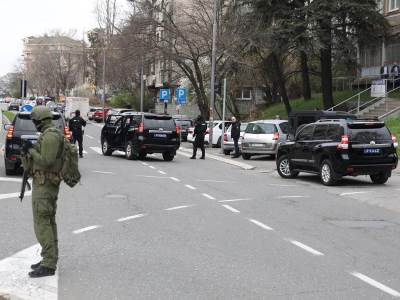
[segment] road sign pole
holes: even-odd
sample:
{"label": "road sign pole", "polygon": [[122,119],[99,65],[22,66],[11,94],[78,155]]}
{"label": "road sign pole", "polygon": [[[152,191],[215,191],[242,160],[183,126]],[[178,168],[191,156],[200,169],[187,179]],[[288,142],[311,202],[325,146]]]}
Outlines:
{"label": "road sign pole", "polygon": [[140,112],[143,112],[144,108],[144,82],[143,78],[144,74],[144,64],[143,59],[142,57],[141,66],[141,70],[140,74],[141,78],[141,86],[140,103]]}
{"label": "road sign pole", "polygon": [[226,109],[227,88],[227,80],[225,77],[224,79],[223,104],[222,121],[222,127],[221,144],[221,153],[224,154],[224,143],[225,127]]}

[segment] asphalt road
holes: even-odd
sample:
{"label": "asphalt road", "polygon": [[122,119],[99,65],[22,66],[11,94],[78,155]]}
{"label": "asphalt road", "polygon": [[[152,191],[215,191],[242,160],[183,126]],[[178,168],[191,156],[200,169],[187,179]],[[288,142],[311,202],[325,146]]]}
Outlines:
{"label": "asphalt road", "polygon": [[[257,159],[246,162],[255,165],[255,169],[247,170],[211,159],[192,161],[184,151],[172,162],[163,162],[160,155],[149,156],[145,161],[127,161],[120,153],[108,158],[100,155],[99,137],[101,127],[90,123],[85,133],[85,157],[79,162],[83,177],[80,185],[73,189],[63,186],[60,195],[58,212],[60,259],[58,274],[58,299],[390,299],[400,296],[400,263],[398,259],[400,244],[400,209],[396,197],[400,189],[398,173],[394,175],[386,186],[373,186],[366,178],[348,179],[341,186],[328,188],[321,185],[315,176],[302,176],[295,180],[282,180],[274,171],[274,161]],[[15,198],[1,199],[1,195],[19,191],[19,182],[0,181],[1,260],[36,243],[32,228],[30,197],[26,198],[22,204]]]}

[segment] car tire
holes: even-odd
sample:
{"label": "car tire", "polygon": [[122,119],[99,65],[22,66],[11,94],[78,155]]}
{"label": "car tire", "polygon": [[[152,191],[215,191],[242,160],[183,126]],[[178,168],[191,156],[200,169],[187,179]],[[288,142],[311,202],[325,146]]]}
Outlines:
{"label": "car tire", "polygon": [[105,138],[102,142],[102,152],[104,156],[108,156],[112,155],[113,151],[114,150],[111,150],[108,143],[106,139]]}
{"label": "car tire", "polygon": [[125,148],[125,153],[126,159],[131,160],[137,159],[137,155],[135,155],[136,153],[133,145],[132,142],[128,142]]}
{"label": "car tire", "polygon": [[229,150],[224,150],[224,155],[230,155],[231,151]]}
{"label": "car tire", "polygon": [[162,154],[164,161],[171,161],[173,160],[175,155],[174,155],[170,152],[165,152]]}
{"label": "car tire", "polygon": [[336,185],[339,179],[337,175],[334,171],[332,165],[332,164],[329,159],[324,159],[326,160],[323,160],[320,166],[320,175],[321,181],[324,185],[329,186],[331,186]]}
{"label": "car tire", "polygon": [[6,167],[5,172],[5,173],[7,176],[16,175],[17,171],[16,173],[16,169],[7,169]]}
{"label": "car tire", "polygon": [[290,165],[290,161],[288,157],[289,156],[283,155],[279,157],[277,163],[277,169],[278,173],[281,177],[286,179],[298,177],[299,172],[295,171],[293,171]]}
{"label": "car tire", "polygon": [[245,160],[249,160],[251,158],[251,154],[247,153],[242,153],[242,158]]}
{"label": "car tire", "polygon": [[385,184],[388,180],[390,176],[390,173],[388,172],[381,172],[377,174],[372,174],[370,175],[371,181],[375,184]]}

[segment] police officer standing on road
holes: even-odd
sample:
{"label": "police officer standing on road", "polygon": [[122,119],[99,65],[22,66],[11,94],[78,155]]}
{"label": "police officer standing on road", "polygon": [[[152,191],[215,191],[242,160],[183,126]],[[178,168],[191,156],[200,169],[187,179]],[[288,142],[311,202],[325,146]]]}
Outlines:
{"label": "police officer standing on road", "polygon": [[205,145],[204,147],[205,141],[205,136],[207,129],[207,125],[201,115],[199,115],[196,120],[195,125],[194,134],[193,134],[195,141],[194,139],[193,146],[193,153],[192,157],[189,158],[192,159],[196,159],[197,149],[198,148],[200,148],[202,152],[202,155],[200,159],[205,159]]}
{"label": "police officer standing on road", "polygon": [[238,143],[240,136],[240,131],[241,123],[234,117],[232,117],[231,120],[232,121],[231,136],[234,142],[234,148],[235,152],[233,156],[231,157],[236,158],[240,156],[239,146]]}
{"label": "police officer standing on road", "polygon": [[57,201],[61,179],[60,174],[63,165],[64,145],[64,136],[59,130],[55,128],[52,122],[52,113],[46,106],[36,106],[32,111],[31,117],[38,131],[42,133],[34,146],[28,142],[24,144],[22,151],[24,154],[22,159],[25,169],[33,179],[32,199],[34,230],[36,237],[42,248],[41,255],[43,260],[31,266],[32,270],[28,275],[34,278],[54,275],[58,260],[58,241],[56,219],[56,215]]}
{"label": "police officer standing on road", "polygon": [[74,118],[70,119],[69,124],[69,129],[72,133],[72,143],[75,144],[78,142],[79,148],[79,157],[83,158],[83,128],[81,128],[86,126],[86,122],[80,115],[80,111],[76,110]]}

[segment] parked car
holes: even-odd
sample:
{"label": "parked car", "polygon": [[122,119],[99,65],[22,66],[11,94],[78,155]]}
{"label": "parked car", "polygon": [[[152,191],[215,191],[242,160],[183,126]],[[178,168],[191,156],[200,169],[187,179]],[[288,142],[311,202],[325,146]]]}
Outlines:
{"label": "parked car", "polygon": [[288,122],[284,120],[258,120],[260,121],[255,121],[248,124],[244,133],[241,143],[241,150],[243,159],[247,160],[256,155],[270,155],[275,157],[281,143],[285,142],[287,140],[288,130]]}
{"label": "parked car", "polygon": [[293,139],[297,131],[306,125],[324,119],[356,119],[356,116],[347,112],[337,111],[326,111],[317,110],[313,111],[302,111],[294,112],[290,113],[288,118],[289,124],[289,139]]}
{"label": "parked car", "polygon": [[97,107],[91,107],[90,106],[89,111],[87,114],[89,120],[93,120],[94,113],[98,110],[101,110],[101,108]]}
{"label": "parked car", "polygon": [[109,108],[105,108],[104,110],[102,109],[97,109],[93,114],[93,120],[98,123],[104,122],[103,121],[105,118],[106,120],[109,110]]}
{"label": "parked car", "polygon": [[[180,126],[181,138],[182,141],[187,141],[188,139],[189,129],[192,128],[193,128],[193,121],[189,119],[174,119],[176,124],[179,126]],[[193,132],[192,133],[193,135]]]}
{"label": "parked car", "polygon": [[[7,131],[5,145],[5,153],[4,157],[5,163],[5,171],[7,175],[12,175],[16,173],[21,170],[21,158],[20,160],[22,143],[21,138],[23,136],[29,136],[31,141],[34,143],[37,139],[39,135],[31,119],[31,112],[20,112],[16,114],[16,115],[11,125],[3,125]],[[64,133],[65,138],[69,140],[71,139],[71,134],[68,128],[65,123],[63,116],[58,112],[53,112],[53,122],[54,126]]]}
{"label": "parked car", "polygon": [[[219,120],[214,120],[213,125],[213,135],[212,140],[213,138],[212,145],[213,147],[217,147],[217,148],[221,147],[221,143],[223,139],[222,134],[222,124],[223,122]],[[207,121],[207,126],[208,128],[205,137],[205,143],[209,144],[210,143],[209,132],[209,121]],[[232,123],[231,121],[225,121],[225,128],[228,128]]]}
{"label": "parked car", "polygon": [[119,108],[111,108],[108,113],[109,114],[117,115],[120,114],[127,112],[134,112],[134,110],[133,109]]}
{"label": "parked car", "polygon": [[[223,147],[224,153],[225,155],[229,155],[234,149],[234,144],[231,134],[232,125],[231,124],[224,135],[224,149]],[[241,123],[240,132],[240,137],[238,141],[239,146],[239,150],[241,147],[241,141],[248,124],[249,123]]]}
{"label": "parked car", "polygon": [[180,137],[179,126],[176,125],[172,117],[167,115],[161,115],[146,113],[141,113],[129,112],[116,115],[109,115],[103,128],[101,134],[102,151],[105,156],[109,156],[116,150],[124,151],[127,159],[144,159],[147,154],[157,153],[161,153],[165,161],[173,161],[177,150],[180,146]]}
{"label": "parked car", "polygon": [[14,103],[10,103],[8,109],[8,111],[19,111],[20,107],[19,103],[13,102]]}
{"label": "parked car", "polygon": [[323,120],[307,125],[298,132],[294,141],[288,142],[280,147],[277,160],[277,169],[280,176],[284,178],[294,178],[301,172],[319,174],[324,185],[334,185],[344,176],[369,175],[373,183],[384,184],[391,175],[391,171],[397,167],[398,159],[396,152],[398,145],[396,137],[392,135],[383,122],[376,120],[355,119],[357,120],[333,119],[335,120]]}

